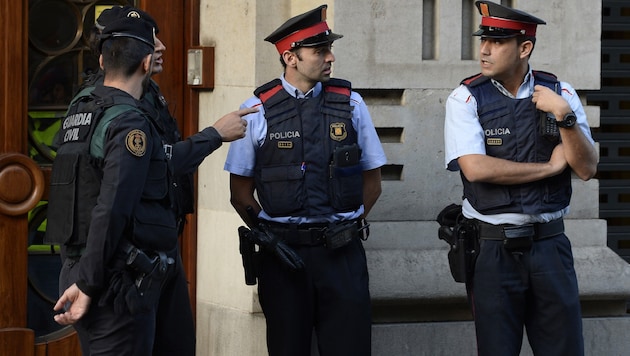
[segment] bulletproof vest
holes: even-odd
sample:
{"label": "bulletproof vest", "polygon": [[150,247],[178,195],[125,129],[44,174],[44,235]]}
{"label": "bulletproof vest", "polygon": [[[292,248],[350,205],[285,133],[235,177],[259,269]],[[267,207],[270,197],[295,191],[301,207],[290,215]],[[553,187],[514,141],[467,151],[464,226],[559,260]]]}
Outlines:
{"label": "bulletproof vest", "polygon": [[82,89],[71,103],[56,139],[59,146],[52,168],[49,198],[48,219],[45,242],[52,244],[82,245],[86,243],[92,209],[96,204],[102,176],[102,165],[104,137],[108,126],[112,119],[129,110],[141,111],[135,107],[133,99],[122,96],[112,96],[105,98],[98,98],[92,95],[93,87]]}
{"label": "bulletproof vest", "polygon": [[[155,81],[150,80],[147,90],[140,102],[143,109],[156,128],[162,140],[162,144],[167,145],[173,145],[182,139],[176,120],[172,116],[168,107],[168,103],[160,91],[159,87]],[[173,183],[172,191],[174,208],[179,218],[184,219],[184,214],[194,213],[194,175],[191,173],[172,177]],[[83,84],[80,92],[87,90],[91,91],[95,85],[102,84],[104,79],[104,74],[101,69],[95,73],[89,74]]]}
{"label": "bulletproof vest", "polygon": [[[168,104],[155,81],[150,80],[148,89],[141,101],[143,108],[147,113],[159,133],[164,145],[173,145],[182,139],[176,121],[172,116],[169,109]],[[192,173],[190,174],[184,174],[173,177],[174,183],[172,188],[174,197],[173,201],[177,216],[182,218],[186,214],[194,212],[194,177]]]}
{"label": "bulletproof vest", "polygon": [[[494,86],[488,77],[477,75],[462,81],[476,99],[478,106],[477,110],[480,123],[484,132],[486,155],[518,162],[542,163],[549,161],[554,147],[560,143],[560,135],[548,135],[544,127],[547,122],[546,114],[537,110],[530,97],[522,99],[516,99],[505,96]],[[464,174],[460,172],[464,188],[464,195],[475,209],[483,214],[513,213],[537,214],[561,210],[568,206],[572,192],[571,185],[571,170],[569,166],[561,174],[534,182],[512,185],[501,185],[482,182],[474,183],[467,180]],[[537,71],[533,71],[535,84],[543,85],[560,94],[561,90],[559,82],[553,74]]]}
{"label": "bulletproof vest", "polygon": [[181,136],[176,122],[169,110],[167,101],[161,93],[156,82],[150,79],[147,91],[143,97],[142,100],[143,109],[147,112],[164,141],[168,144],[173,144],[181,140]]}
{"label": "bulletproof vest", "polygon": [[255,180],[258,197],[264,210],[271,216],[312,216],[357,210],[362,203],[362,171],[360,163],[361,153],[357,143],[357,134],[352,124],[352,107],[350,103],[351,86],[349,81],[333,79],[323,85],[322,93],[318,97],[306,99],[297,99],[285,91],[280,80],[277,79],[260,87],[253,93],[261,99],[264,106],[267,131],[265,141],[258,151],[255,169]]}

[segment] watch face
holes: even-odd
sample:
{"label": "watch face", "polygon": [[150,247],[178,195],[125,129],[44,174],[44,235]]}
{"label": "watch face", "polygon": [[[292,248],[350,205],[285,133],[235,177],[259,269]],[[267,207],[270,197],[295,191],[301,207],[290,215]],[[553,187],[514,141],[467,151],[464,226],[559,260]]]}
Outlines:
{"label": "watch face", "polygon": [[577,119],[575,115],[576,114],[570,113],[566,115],[565,115],[562,121],[557,121],[557,125],[560,127],[567,128],[573,127],[576,123]]}

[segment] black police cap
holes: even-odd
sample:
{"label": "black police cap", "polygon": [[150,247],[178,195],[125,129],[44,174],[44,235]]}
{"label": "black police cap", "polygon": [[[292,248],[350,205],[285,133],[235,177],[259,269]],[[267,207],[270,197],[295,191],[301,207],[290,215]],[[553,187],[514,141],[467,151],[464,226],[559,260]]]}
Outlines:
{"label": "black police cap", "polygon": [[343,35],[333,33],[326,23],[326,13],[327,5],[322,5],[317,8],[289,19],[271,34],[264,39],[274,44],[280,54],[287,50],[303,47],[313,47],[329,43],[343,37]]}
{"label": "black police cap", "polygon": [[495,38],[507,38],[522,35],[535,37],[537,25],[546,23],[545,21],[520,10],[514,9],[489,1],[476,1],[476,5],[482,17],[481,24],[478,31],[473,33],[474,36],[479,36]]}
{"label": "black police cap", "polygon": [[103,10],[96,20],[95,25],[101,32],[108,25],[114,21],[123,18],[127,17],[131,14],[137,13],[140,17],[149,22],[155,29],[155,34],[159,33],[159,29],[157,24],[155,20],[147,13],[139,9],[127,5],[122,7],[120,6],[113,6],[110,8]]}
{"label": "black police cap", "polygon": [[147,44],[153,49],[155,45],[155,31],[153,25],[148,21],[142,18],[138,12],[129,12],[127,17],[123,17],[113,21],[104,28],[101,36],[100,43],[101,47],[104,41],[114,38],[126,37],[135,39]]}

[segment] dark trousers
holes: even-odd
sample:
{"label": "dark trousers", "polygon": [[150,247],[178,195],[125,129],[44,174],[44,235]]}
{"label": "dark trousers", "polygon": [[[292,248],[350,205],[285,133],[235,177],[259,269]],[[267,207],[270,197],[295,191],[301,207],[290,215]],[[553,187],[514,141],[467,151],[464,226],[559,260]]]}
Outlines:
{"label": "dark trousers", "polygon": [[[181,259],[179,259],[166,280],[156,305],[150,311],[132,315],[128,313],[116,314],[111,305],[99,306],[98,299],[93,300],[87,313],[74,325],[80,340],[83,356],[106,356],[170,355],[195,356],[195,332],[192,313],[190,305],[187,282],[182,268]],[[73,264],[71,260],[66,260],[62,268],[60,279],[60,286],[61,292],[76,281],[79,263]]]}
{"label": "dark trousers", "polygon": [[328,250],[323,246],[293,246],[306,265],[305,271],[297,272],[290,271],[281,265],[275,256],[262,251],[259,275],[259,298],[267,322],[267,348],[270,356],[310,356],[312,333],[316,333],[319,356],[369,356],[371,352],[371,309],[365,252],[360,240],[356,239],[348,245],[335,250]]}
{"label": "dark trousers", "polygon": [[530,251],[520,254],[507,251],[503,246],[502,241],[481,240],[480,254],[477,260],[473,282],[472,291],[469,296],[472,304],[477,336],[478,352],[479,356],[519,356],[523,337],[523,326],[527,331],[528,340],[535,356],[580,356],[584,355],[582,329],[581,310],[570,242],[563,233],[555,237],[534,242]]}

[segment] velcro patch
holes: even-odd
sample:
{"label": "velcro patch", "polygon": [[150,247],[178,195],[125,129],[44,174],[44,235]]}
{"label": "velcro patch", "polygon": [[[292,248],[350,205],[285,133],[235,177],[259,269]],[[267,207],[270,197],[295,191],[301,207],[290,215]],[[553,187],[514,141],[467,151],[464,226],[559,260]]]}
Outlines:
{"label": "velcro patch", "polygon": [[147,144],[146,135],[143,131],[138,129],[134,129],[129,132],[126,137],[126,146],[129,152],[136,156],[141,157],[146,153],[146,146]]}

